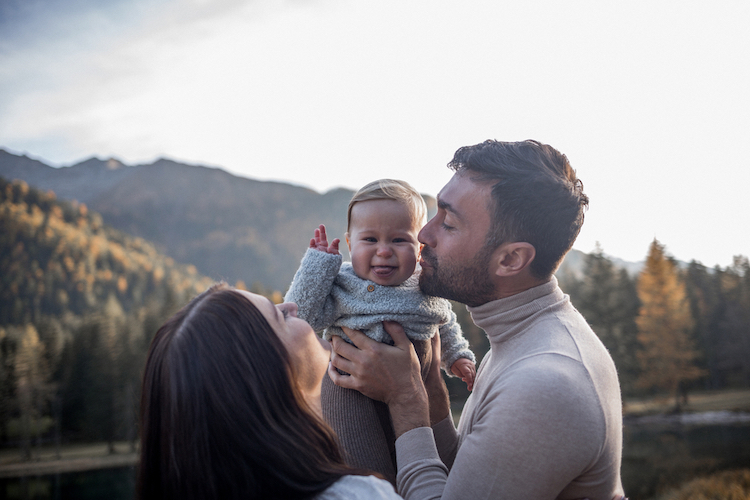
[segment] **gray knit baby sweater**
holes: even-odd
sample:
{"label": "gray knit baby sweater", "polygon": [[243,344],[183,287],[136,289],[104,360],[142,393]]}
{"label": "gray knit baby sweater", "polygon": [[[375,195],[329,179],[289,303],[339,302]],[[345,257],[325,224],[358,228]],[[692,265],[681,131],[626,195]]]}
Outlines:
{"label": "gray knit baby sweater", "polygon": [[403,283],[396,286],[382,286],[356,276],[350,262],[344,263],[341,255],[335,255],[313,249],[308,249],[285,297],[285,302],[295,302],[298,307],[298,316],[308,322],[316,332],[321,333],[328,341],[334,334],[348,340],[341,326],[361,331],[374,340],[392,344],[392,340],[385,330],[381,322],[388,320],[400,323],[411,340],[423,340],[431,338],[435,331],[435,325],[439,326],[443,367],[448,374],[453,363],[460,358],[467,358],[475,362],[475,357],[463,335],[450,304],[447,300],[423,294],[418,287],[419,269]]}

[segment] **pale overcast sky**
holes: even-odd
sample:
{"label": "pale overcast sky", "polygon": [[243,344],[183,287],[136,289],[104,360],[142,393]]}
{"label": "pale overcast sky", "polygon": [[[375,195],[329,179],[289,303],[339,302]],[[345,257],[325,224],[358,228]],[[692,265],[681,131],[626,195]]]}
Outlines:
{"label": "pale overcast sky", "polygon": [[378,177],[404,178],[421,191],[435,196],[452,174],[445,166],[458,147],[489,139],[510,140],[537,139],[564,151],[581,178],[592,203],[576,248],[589,253],[598,240],[607,254],[633,261],[642,260],[655,236],[677,259],[727,267],[735,254],[750,255],[750,166],[746,150],[750,141],[750,1],[535,1],[333,0],[242,1],[230,0],[1,0],[0,5],[0,147],[63,167],[92,156],[117,158],[129,164],[149,162],[160,156],[222,168],[241,176],[292,182],[323,191],[339,186],[354,189]]}

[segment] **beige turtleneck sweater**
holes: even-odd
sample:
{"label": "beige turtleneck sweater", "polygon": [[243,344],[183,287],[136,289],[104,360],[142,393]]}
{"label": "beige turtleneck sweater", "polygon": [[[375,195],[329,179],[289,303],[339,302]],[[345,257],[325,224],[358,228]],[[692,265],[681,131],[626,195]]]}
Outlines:
{"label": "beige turtleneck sweater", "polygon": [[620,474],[622,439],[621,397],[615,367],[606,349],[558,286],[554,276],[551,281],[513,296],[469,309],[475,323],[487,332],[491,346],[478,371],[474,389],[463,410],[457,432],[449,418],[431,428],[417,428],[402,435],[396,442],[398,465],[398,492],[407,499],[574,499],[609,500],[622,493]]}

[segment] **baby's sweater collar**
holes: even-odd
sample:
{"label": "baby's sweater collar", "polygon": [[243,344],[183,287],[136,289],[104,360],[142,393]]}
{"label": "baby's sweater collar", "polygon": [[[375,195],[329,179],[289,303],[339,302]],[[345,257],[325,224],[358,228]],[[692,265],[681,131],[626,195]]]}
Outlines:
{"label": "baby's sweater collar", "polygon": [[467,307],[475,324],[484,330],[492,343],[506,341],[524,328],[527,320],[536,314],[554,304],[564,300],[565,296],[559,287],[556,279],[553,275],[550,281],[512,296],[492,301],[476,307]]}

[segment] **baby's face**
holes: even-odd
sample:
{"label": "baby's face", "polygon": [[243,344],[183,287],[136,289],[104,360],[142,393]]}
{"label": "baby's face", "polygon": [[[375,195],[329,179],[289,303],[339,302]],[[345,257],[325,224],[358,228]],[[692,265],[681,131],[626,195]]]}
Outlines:
{"label": "baby's face", "polygon": [[412,220],[409,208],[403,204],[394,200],[370,200],[356,203],[352,208],[350,231],[346,237],[351,256],[353,269],[357,276],[384,286],[395,286],[400,284],[413,274],[419,257],[420,245],[417,239],[419,228],[418,223]]}

